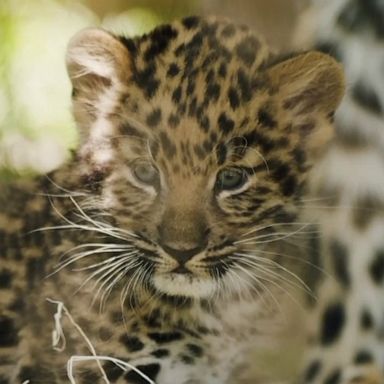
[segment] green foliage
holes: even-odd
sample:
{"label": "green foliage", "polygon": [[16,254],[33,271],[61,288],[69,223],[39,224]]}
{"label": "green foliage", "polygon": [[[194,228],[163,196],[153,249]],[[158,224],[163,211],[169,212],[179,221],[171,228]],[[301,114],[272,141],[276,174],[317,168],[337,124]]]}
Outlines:
{"label": "green foliage", "polygon": [[[0,0],[0,167],[5,168],[5,164],[10,164],[18,169],[34,169],[42,171],[38,164],[48,163],[52,160],[41,158],[45,153],[35,153],[39,157],[36,162],[27,160],[35,158],[34,151],[39,152],[42,140],[55,142],[63,148],[59,152],[65,154],[68,149],[76,146],[77,134],[71,114],[70,96],[71,90],[64,63],[66,45],[72,35],[82,28],[90,26],[101,26],[112,31],[130,36],[144,33],[161,23],[188,13],[195,13],[197,0],[180,1],[160,0],[130,1],[128,9],[126,0],[116,0],[112,2],[115,9],[107,2],[65,0]],[[13,172],[0,170],[0,179],[9,178]],[[29,146],[36,143],[35,147],[26,149],[25,145]],[[13,162],[15,158],[21,161]],[[57,163],[57,158],[52,162]]]}

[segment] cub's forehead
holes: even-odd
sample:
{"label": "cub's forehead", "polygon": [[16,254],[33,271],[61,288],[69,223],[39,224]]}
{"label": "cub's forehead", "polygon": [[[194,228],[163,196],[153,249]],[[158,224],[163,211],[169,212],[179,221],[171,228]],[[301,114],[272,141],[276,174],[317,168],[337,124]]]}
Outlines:
{"label": "cub's forehead", "polygon": [[163,56],[177,60],[184,61],[186,73],[193,67],[196,61],[207,66],[215,60],[223,60],[227,62],[233,58],[238,60],[248,67],[257,67],[269,52],[263,40],[245,25],[238,25],[226,19],[214,17],[207,18],[189,17],[171,24],[163,25],[140,37],[132,40],[122,38],[131,52],[138,54],[137,59],[147,62],[157,58],[167,59]]}
{"label": "cub's forehead", "polygon": [[[225,19],[191,17],[166,25],[160,26],[150,33],[135,39],[120,38],[129,50],[132,64],[132,74],[131,79],[136,86],[141,89],[144,95],[149,99],[170,90],[175,83],[184,83],[188,86],[187,93],[190,97],[195,89],[195,83],[206,83],[205,91],[214,98],[220,92],[213,83],[215,82],[235,81],[239,71],[248,74],[255,73],[257,69],[269,56],[269,52],[265,43],[245,26],[236,25]],[[179,98],[180,89],[174,96],[175,100]],[[239,86],[243,85],[240,78]],[[204,73],[204,77],[198,75]]]}
{"label": "cub's forehead", "polygon": [[204,160],[213,150],[221,142],[240,135],[249,128],[250,121],[254,118],[251,111],[255,112],[255,103],[262,105],[268,101],[268,88],[259,69],[271,55],[263,40],[253,34],[247,27],[234,24],[225,19],[190,17],[178,22],[159,27],[152,32],[137,39],[120,38],[129,51],[131,60],[131,73],[126,96],[123,101],[122,113],[134,118],[147,128],[151,135],[159,144],[161,153],[168,159],[178,159],[185,165],[187,159],[195,158]]}

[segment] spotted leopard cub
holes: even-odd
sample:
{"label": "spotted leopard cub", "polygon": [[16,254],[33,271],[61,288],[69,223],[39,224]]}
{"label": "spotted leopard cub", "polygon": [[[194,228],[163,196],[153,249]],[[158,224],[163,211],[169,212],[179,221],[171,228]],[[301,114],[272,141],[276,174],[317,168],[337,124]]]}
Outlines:
{"label": "spotted leopard cub", "polygon": [[[343,76],[340,66],[328,55],[315,52],[302,53],[283,58],[271,54],[266,45],[246,28],[223,20],[191,17],[159,28],[139,38],[129,39],[96,29],[82,31],[71,40],[67,54],[67,67],[73,86],[73,110],[80,133],[80,144],[71,162],[49,175],[29,182],[1,186],[0,241],[0,383],[67,383],[69,376],[78,383],[146,383],[150,379],[158,384],[229,383],[240,382],[235,370],[244,365],[248,348],[257,346],[262,324],[272,323],[279,312],[270,307],[274,300],[280,302],[289,286],[301,284],[293,261],[300,257],[282,257],[291,246],[286,237],[302,228],[299,218],[307,176],[312,164],[330,138],[332,116],[343,94]],[[52,349],[51,331],[57,306],[46,299],[63,302],[72,317],[59,318],[67,342]],[[141,371],[122,369],[112,358],[128,363]],[[65,367],[71,356],[84,356],[75,364]],[[257,383],[261,376],[255,375],[249,382]]]}

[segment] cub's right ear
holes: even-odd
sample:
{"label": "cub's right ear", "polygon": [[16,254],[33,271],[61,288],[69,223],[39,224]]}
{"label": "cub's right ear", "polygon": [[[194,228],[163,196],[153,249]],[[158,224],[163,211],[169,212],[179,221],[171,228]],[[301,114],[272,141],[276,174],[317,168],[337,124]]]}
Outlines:
{"label": "cub's right ear", "polygon": [[129,71],[130,63],[128,50],[120,41],[111,34],[101,29],[93,28],[89,28],[79,32],[70,40],[67,50],[66,58],[67,68],[75,93],[90,90],[94,91],[103,87],[124,81],[129,76],[130,70]]}

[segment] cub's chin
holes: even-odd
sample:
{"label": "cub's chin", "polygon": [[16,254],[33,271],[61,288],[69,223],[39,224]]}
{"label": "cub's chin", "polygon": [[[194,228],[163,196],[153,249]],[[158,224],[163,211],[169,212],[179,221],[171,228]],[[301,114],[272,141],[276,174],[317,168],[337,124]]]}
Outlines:
{"label": "cub's chin", "polygon": [[218,291],[218,283],[213,279],[209,277],[203,277],[192,274],[176,273],[169,272],[167,273],[158,273],[154,275],[152,280],[154,287],[160,292],[172,296],[180,296],[198,299],[204,299],[212,297]]}

